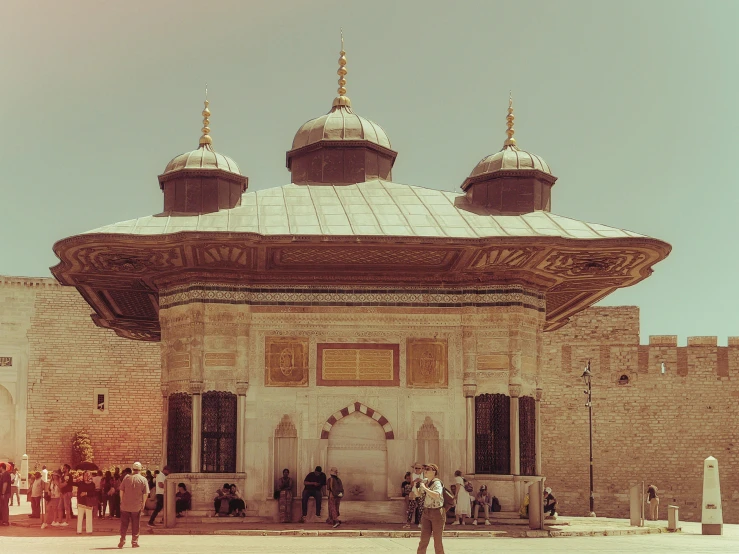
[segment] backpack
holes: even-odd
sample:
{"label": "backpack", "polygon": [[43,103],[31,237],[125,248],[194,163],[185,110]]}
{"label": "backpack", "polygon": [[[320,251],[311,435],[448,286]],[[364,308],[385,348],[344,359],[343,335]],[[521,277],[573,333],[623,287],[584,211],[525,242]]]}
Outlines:
{"label": "backpack", "polygon": [[447,512],[456,506],[456,501],[455,497],[448,488],[444,486],[443,482],[439,481],[442,485],[443,491],[442,495],[443,501],[443,509]]}
{"label": "backpack", "polygon": [[492,511],[495,512],[500,512],[501,510],[501,506],[499,501],[497,497],[493,496],[492,501]]}

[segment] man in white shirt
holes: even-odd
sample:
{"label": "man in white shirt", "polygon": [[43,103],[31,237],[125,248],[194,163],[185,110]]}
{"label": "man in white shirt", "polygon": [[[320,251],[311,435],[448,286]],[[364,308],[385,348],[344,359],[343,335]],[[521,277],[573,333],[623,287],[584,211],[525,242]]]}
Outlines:
{"label": "man in white shirt", "polygon": [[11,475],[11,487],[10,506],[13,506],[13,497],[16,496],[18,506],[20,506],[19,488],[20,486],[20,475],[17,469],[14,468],[10,475]]}
{"label": "man in white shirt", "polygon": [[44,483],[48,483],[48,471],[46,466],[44,464],[42,467],[41,475],[42,480]]}
{"label": "man in white shirt", "polygon": [[166,477],[170,472],[169,466],[165,466],[161,472],[156,477],[156,484],[155,482],[156,492],[157,504],[148,522],[148,527],[154,527],[156,517],[164,507],[164,497],[166,485]]}

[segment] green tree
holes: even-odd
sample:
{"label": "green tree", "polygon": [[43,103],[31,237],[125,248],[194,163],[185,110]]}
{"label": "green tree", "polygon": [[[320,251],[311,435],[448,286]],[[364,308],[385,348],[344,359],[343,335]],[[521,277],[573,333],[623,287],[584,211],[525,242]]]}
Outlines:
{"label": "green tree", "polygon": [[72,466],[75,467],[82,462],[92,462],[94,457],[93,450],[89,435],[85,432],[79,431],[74,433],[72,444]]}

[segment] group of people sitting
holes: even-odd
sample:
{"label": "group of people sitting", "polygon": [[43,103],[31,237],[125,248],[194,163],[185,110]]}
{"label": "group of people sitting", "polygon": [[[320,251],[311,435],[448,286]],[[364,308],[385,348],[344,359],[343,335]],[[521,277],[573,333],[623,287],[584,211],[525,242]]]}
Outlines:
{"label": "group of people sitting", "polygon": [[231,516],[238,517],[246,517],[245,511],[246,507],[240,491],[237,485],[225,483],[222,488],[218,489],[214,501],[215,515],[221,517]]}

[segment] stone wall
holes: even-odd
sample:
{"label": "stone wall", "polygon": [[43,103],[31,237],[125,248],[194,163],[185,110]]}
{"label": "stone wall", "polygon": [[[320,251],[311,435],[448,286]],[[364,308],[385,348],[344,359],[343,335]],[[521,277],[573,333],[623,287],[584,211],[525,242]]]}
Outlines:
{"label": "stone wall", "polygon": [[[161,459],[161,409],[159,345],[128,340],[118,337],[112,332],[97,328],[90,318],[91,309],[75,289],[60,286],[52,279],[25,279],[3,278],[0,282],[0,297],[3,301],[0,317],[3,327],[0,351],[15,352],[13,371],[22,391],[27,390],[23,404],[26,421],[25,453],[29,455],[31,469],[45,464],[52,469],[70,460],[71,442],[74,431],[87,431],[90,436],[96,463],[104,467],[112,464],[129,465],[136,460],[157,468]],[[97,409],[95,389],[107,389],[107,409],[102,413]],[[19,464],[23,450],[21,444],[13,454]]]}
{"label": "stone wall", "polygon": [[561,330],[544,335],[543,359],[544,397],[542,405],[543,431],[543,472],[561,504],[562,514],[584,515],[589,511],[588,434],[588,413],[581,375],[589,359],[593,376],[593,432],[595,511],[599,516],[628,517],[628,487],[636,483],[655,484],[660,491],[662,518],[666,517],[666,505],[679,505],[681,519],[700,520],[703,460],[712,454],[719,462],[725,522],[739,522],[739,457],[737,452],[736,423],[739,419],[739,338],[730,336],[727,347],[717,347],[717,337],[688,337],[687,347],[677,347],[677,336],[651,336],[649,345],[639,345],[639,311],[637,307],[589,308]]}

